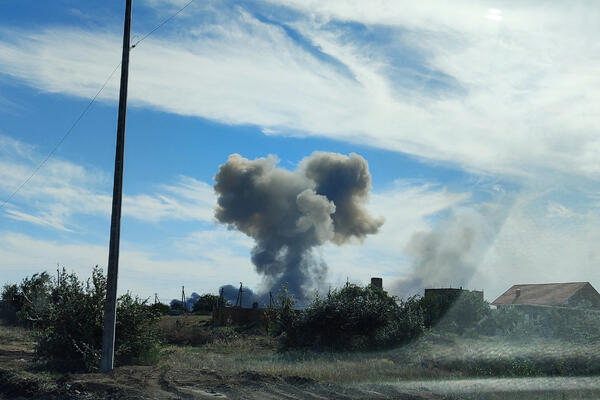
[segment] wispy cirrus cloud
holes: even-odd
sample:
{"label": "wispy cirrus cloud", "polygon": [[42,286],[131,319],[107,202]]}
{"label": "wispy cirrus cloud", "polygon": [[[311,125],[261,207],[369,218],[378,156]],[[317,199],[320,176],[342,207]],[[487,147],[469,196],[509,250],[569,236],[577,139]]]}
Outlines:
{"label": "wispy cirrus cloud", "polygon": [[[273,0],[277,8],[255,10],[248,5],[219,6],[215,3],[188,10],[202,22],[187,17],[174,32],[150,37],[132,53],[130,98],[134,104],[183,115],[197,116],[231,124],[255,124],[274,134],[289,133],[324,136],[413,154],[431,160],[449,162],[474,171],[536,177],[550,171],[596,178],[600,175],[597,159],[600,151],[599,121],[594,106],[600,99],[591,88],[599,85],[600,49],[595,41],[599,27],[591,22],[599,10],[582,1],[569,8],[557,3],[540,8],[531,2],[512,3],[507,8],[462,1],[451,3],[375,2],[364,8],[354,1],[308,2]],[[120,39],[117,34],[57,27],[34,31],[5,30],[0,41],[0,71],[43,90],[85,97],[92,95],[119,58]],[[116,79],[104,93],[104,99],[117,99]],[[501,12],[502,18],[489,18],[491,8]]]}

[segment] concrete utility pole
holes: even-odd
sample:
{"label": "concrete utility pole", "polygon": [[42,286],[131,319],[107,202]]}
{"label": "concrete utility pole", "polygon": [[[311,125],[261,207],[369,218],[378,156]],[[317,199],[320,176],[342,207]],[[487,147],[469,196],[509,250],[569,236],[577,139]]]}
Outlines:
{"label": "concrete utility pole", "polygon": [[124,153],[127,97],[131,18],[132,10],[132,0],[126,0],[124,28],[122,56],[120,89],[116,149],[112,209],[107,280],[107,290],[104,311],[104,323],[101,371],[106,373],[112,371],[114,362],[114,350],[117,302],[117,290],[120,232]]}

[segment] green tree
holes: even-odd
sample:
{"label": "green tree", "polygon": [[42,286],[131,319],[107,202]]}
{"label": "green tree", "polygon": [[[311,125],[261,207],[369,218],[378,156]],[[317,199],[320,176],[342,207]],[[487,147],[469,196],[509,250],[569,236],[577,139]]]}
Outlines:
{"label": "green tree", "polygon": [[214,308],[218,306],[220,301],[221,301],[219,296],[212,294],[204,294],[198,298],[198,299],[194,304],[193,309],[192,307],[192,312],[198,314],[207,314],[212,312]]}

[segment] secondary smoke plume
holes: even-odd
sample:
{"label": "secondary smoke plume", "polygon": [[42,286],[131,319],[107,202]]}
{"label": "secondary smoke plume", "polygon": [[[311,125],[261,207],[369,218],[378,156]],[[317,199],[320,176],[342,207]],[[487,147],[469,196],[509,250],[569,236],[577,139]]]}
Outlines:
{"label": "secondary smoke plume", "polygon": [[[238,296],[239,292],[239,285],[238,287],[231,285],[224,285],[219,288],[219,293],[223,292],[223,297],[225,301],[235,306]],[[242,307],[246,308],[250,308],[254,302],[265,302],[261,298],[254,293],[251,289],[247,287],[243,287],[242,300]]]}
{"label": "secondary smoke plume", "polygon": [[458,209],[448,219],[441,222],[436,229],[426,232],[416,232],[411,238],[405,250],[407,255],[411,256],[414,260],[412,268],[407,276],[398,281],[392,291],[399,296],[404,297],[423,293],[423,288],[442,287],[468,287],[481,262],[482,262],[500,227],[503,220],[491,213],[484,215],[474,210],[466,209]]}
{"label": "secondary smoke plume", "polygon": [[252,253],[252,261],[258,273],[264,276],[266,289],[278,289],[281,284],[287,284],[290,292],[301,299],[306,297],[307,292],[325,278],[327,267],[325,263],[314,255],[312,249],[329,241],[342,244],[353,238],[364,239],[366,235],[377,233],[384,220],[371,217],[365,208],[371,186],[371,178],[366,160],[357,154],[344,155],[333,153],[315,152],[301,162],[297,170],[293,172],[276,167],[278,160],[273,156],[251,160],[233,153],[221,167],[215,177],[218,202],[215,212],[217,220],[239,230],[255,239],[256,243]]}

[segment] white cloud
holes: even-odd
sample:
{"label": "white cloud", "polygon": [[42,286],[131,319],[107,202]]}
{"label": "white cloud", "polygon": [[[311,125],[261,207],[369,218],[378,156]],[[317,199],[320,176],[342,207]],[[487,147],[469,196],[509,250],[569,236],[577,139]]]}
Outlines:
{"label": "white cloud", "polygon": [[[281,27],[259,21],[240,8],[213,24],[187,25],[187,31],[168,38],[150,37],[132,53],[130,98],[133,103],[180,114],[199,116],[231,124],[255,124],[274,134],[289,132],[323,135],[405,152],[432,159],[449,161],[473,170],[535,176],[546,170],[598,177],[600,148],[599,121],[594,105],[600,101],[598,92],[589,89],[600,84],[600,52],[596,39],[599,27],[593,22],[600,10],[579,1],[576,6],[554,3],[543,8],[528,2],[513,3],[507,8],[470,2],[370,2],[368,6],[356,1],[276,1],[306,14],[292,25],[325,53],[340,61],[350,74],[317,57],[289,37]],[[119,59],[119,36],[107,33],[55,28],[34,32],[5,32],[0,43],[0,72],[26,81],[42,90],[87,97],[92,95]],[[374,27],[385,25],[397,30],[398,41],[421,57],[410,61],[423,62],[422,68],[448,75],[460,90],[433,96],[427,88],[399,87],[386,72],[395,59],[416,55],[388,54],[377,39],[364,44],[342,30],[325,24],[331,20],[360,22]],[[104,99],[117,99],[117,80],[103,93]],[[503,20],[489,20],[491,8],[500,10]]]}
{"label": "white cloud", "polygon": [[150,195],[142,194],[124,197],[124,215],[148,222],[157,222],[164,219],[179,220],[190,220],[210,222],[213,218],[213,208],[217,201],[212,186],[206,183],[190,177],[179,176],[175,185],[158,185],[158,191]]}
{"label": "white cloud", "polygon": [[561,204],[554,202],[550,202],[547,206],[547,217],[553,217],[568,218],[573,217],[579,215],[569,208]]}
{"label": "white cloud", "polygon": [[64,231],[70,232],[71,230],[67,228],[53,215],[48,215],[36,216],[28,214],[18,211],[8,209],[6,213],[8,217],[15,220],[28,222],[37,225],[51,227],[59,230]]}
{"label": "white cloud", "polygon": [[[216,293],[220,285],[242,282],[254,286],[258,283],[258,278],[251,268],[249,258],[246,254],[223,251],[227,245],[223,241],[217,247],[210,242],[197,241],[196,246],[194,259],[189,256],[194,254],[171,253],[169,257],[141,250],[127,243],[122,243],[120,256],[119,277],[119,293],[124,293],[128,290],[143,297],[150,297],[157,291],[162,299],[176,298],[181,286],[185,285],[189,293],[192,291]],[[74,271],[82,277],[89,276],[93,265],[105,266],[108,255],[108,247],[86,243],[48,241],[34,238],[27,235],[8,231],[0,232],[0,259],[2,259],[2,284],[9,282],[17,282],[26,276],[46,270],[53,274],[58,263],[69,271]],[[205,235],[211,236],[210,230]]]}
{"label": "white cloud", "polygon": [[[65,231],[75,230],[78,215],[90,215],[109,216],[112,198],[108,190],[110,186],[105,175],[99,171],[56,158],[51,158],[15,196],[5,208],[4,214],[9,218]],[[123,216],[147,222],[157,222],[163,220],[189,220],[211,222],[215,201],[215,196],[211,185],[186,176],[178,176],[172,184],[157,184],[154,193],[125,194],[123,198]],[[0,193],[7,198],[18,186],[26,180],[42,158],[34,147],[0,134]]]}

